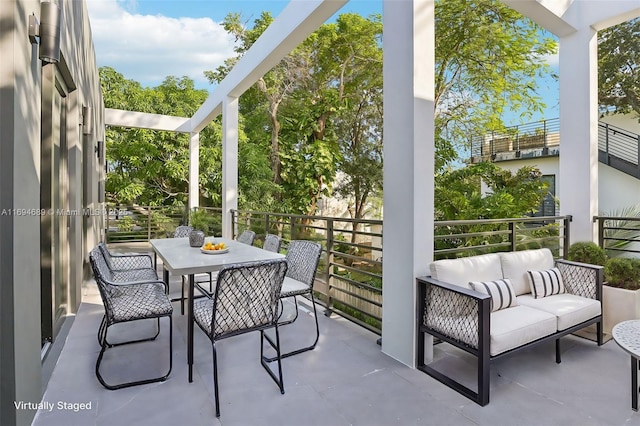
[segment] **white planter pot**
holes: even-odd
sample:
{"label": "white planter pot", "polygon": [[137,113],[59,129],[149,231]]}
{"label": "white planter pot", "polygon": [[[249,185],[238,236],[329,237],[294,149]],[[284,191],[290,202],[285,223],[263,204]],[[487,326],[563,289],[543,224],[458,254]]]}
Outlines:
{"label": "white planter pot", "polygon": [[634,319],[640,319],[640,290],[630,290],[612,287],[605,285],[603,287],[603,320],[604,332],[610,334],[614,325],[623,321]]}

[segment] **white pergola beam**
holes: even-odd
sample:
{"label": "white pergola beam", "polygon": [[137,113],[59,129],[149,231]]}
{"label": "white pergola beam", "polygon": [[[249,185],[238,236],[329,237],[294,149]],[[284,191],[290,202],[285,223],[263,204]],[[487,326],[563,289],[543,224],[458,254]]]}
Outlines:
{"label": "white pergola beam", "polygon": [[105,111],[105,124],[107,125],[163,131],[168,131],[190,133],[188,127],[189,118],[171,116],[114,109],[107,108]]}
{"label": "white pergola beam", "polygon": [[571,6],[574,0],[503,0],[503,3],[524,15],[554,34],[558,36],[564,36],[576,31],[576,28],[564,19],[562,17]]}

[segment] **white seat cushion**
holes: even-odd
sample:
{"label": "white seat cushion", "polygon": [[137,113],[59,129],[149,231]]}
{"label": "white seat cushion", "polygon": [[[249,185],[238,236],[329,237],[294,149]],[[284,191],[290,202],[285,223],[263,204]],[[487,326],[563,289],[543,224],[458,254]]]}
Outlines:
{"label": "white seat cushion", "polygon": [[556,332],[556,327],[557,321],[555,316],[543,311],[520,305],[497,311],[491,313],[490,342],[490,355],[494,356]]}
{"label": "white seat cushion", "polygon": [[309,292],[309,286],[303,282],[293,279],[289,277],[285,277],[283,283],[281,291],[281,297],[285,297],[297,295],[302,294]]}
{"label": "white seat cushion", "polygon": [[431,276],[435,279],[470,289],[469,281],[491,281],[503,278],[500,257],[496,254],[487,254],[472,257],[453,259],[444,259],[433,262],[430,266]]}
{"label": "white seat cushion", "polygon": [[518,303],[549,313],[557,317],[557,330],[563,330],[592,318],[601,314],[601,305],[599,301],[567,293],[564,293],[536,299],[531,295],[523,295],[517,297]]}
{"label": "white seat cushion", "polygon": [[554,261],[553,256],[550,250],[546,249],[528,250],[513,252],[504,252],[498,254],[500,258],[503,277],[511,280],[515,292],[517,296],[524,294],[530,293],[530,286],[527,271],[534,270],[546,270],[554,267]]}

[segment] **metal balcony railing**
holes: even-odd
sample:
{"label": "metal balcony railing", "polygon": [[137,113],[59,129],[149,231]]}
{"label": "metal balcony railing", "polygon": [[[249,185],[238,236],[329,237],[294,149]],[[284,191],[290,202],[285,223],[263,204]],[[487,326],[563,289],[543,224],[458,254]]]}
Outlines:
{"label": "metal balcony railing", "polygon": [[634,257],[640,257],[640,217],[624,217],[602,216],[596,216],[594,219],[598,226],[598,239],[600,247],[604,248],[608,256],[613,257],[619,256]]}
{"label": "metal balcony railing", "polygon": [[[327,313],[335,312],[380,335],[382,324],[382,237],[383,220],[343,218],[249,211],[232,211],[232,217],[236,236],[247,228],[257,233],[255,244],[260,247],[267,233],[277,234],[284,240],[283,251],[287,250],[289,240],[308,239],[320,242],[323,249],[315,286],[318,301],[326,307]],[[435,222],[434,255],[435,259],[470,256],[477,254],[545,247],[550,248],[556,257],[565,257],[568,246],[571,216],[551,216],[546,217]],[[169,237],[177,225],[186,222],[186,209],[181,207],[118,206],[109,208],[107,239],[110,243],[144,242],[152,238]],[[202,208],[211,213],[208,235],[221,235],[222,212],[220,208]]]}
{"label": "metal balcony railing", "polygon": [[[472,163],[520,158],[529,153],[534,153],[538,156],[557,155],[557,150],[549,150],[560,145],[559,118],[555,118],[506,128],[502,132],[493,131],[478,135],[473,135],[469,138],[471,150],[469,159]],[[598,125],[598,139],[599,161],[630,175],[640,179],[640,135],[600,121]]]}

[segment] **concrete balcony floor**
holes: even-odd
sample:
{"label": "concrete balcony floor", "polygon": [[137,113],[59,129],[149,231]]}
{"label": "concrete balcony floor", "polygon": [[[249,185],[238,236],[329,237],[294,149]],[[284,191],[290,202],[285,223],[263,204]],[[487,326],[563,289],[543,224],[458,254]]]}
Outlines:
{"label": "concrete balcony floor", "polygon": [[[631,409],[629,358],[612,340],[599,348],[592,342],[572,335],[562,340],[563,363],[555,364],[553,342],[497,361],[491,367],[491,403],[483,408],[421,372],[410,368],[383,354],[376,342],[377,336],[335,315],[330,318],[320,315],[321,338],[315,350],[282,360],[286,394],[282,395],[259,363],[259,332],[252,333],[223,340],[218,344],[221,417],[216,420],[213,400],[212,351],[209,341],[196,326],[194,382],[188,384],[186,358],[186,316],[180,315],[179,303],[174,303],[173,370],[165,382],[112,391],[104,389],[96,379],[94,371],[99,349],[96,334],[103,312],[95,283],[88,283],[83,301],[42,400],[55,405],[51,411],[40,410],[33,421],[34,426],[144,425],[432,425],[640,425],[640,415]],[[123,346],[107,350],[102,366],[106,380],[131,379],[162,373],[167,366],[168,342],[167,323],[164,319],[158,341]],[[285,350],[310,339],[313,332],[313,318],[307,309],[294,324],[281,328],[281,341]],[[437,362],[444,363],[443,354],[448,353],[445,368],[455,369],[472,384],[475,376],[472,360],[443,343],[434,349]],[[109,336],[114,340],[133,330],[142,333],[152,331],[154,323],[129,323],[127,330],[114,330]],[[58,401],[69,403],[91,403],[90,409],[76,411],[59,409]],[[181,285],[174,277],[171,291],[177,296]]]}

